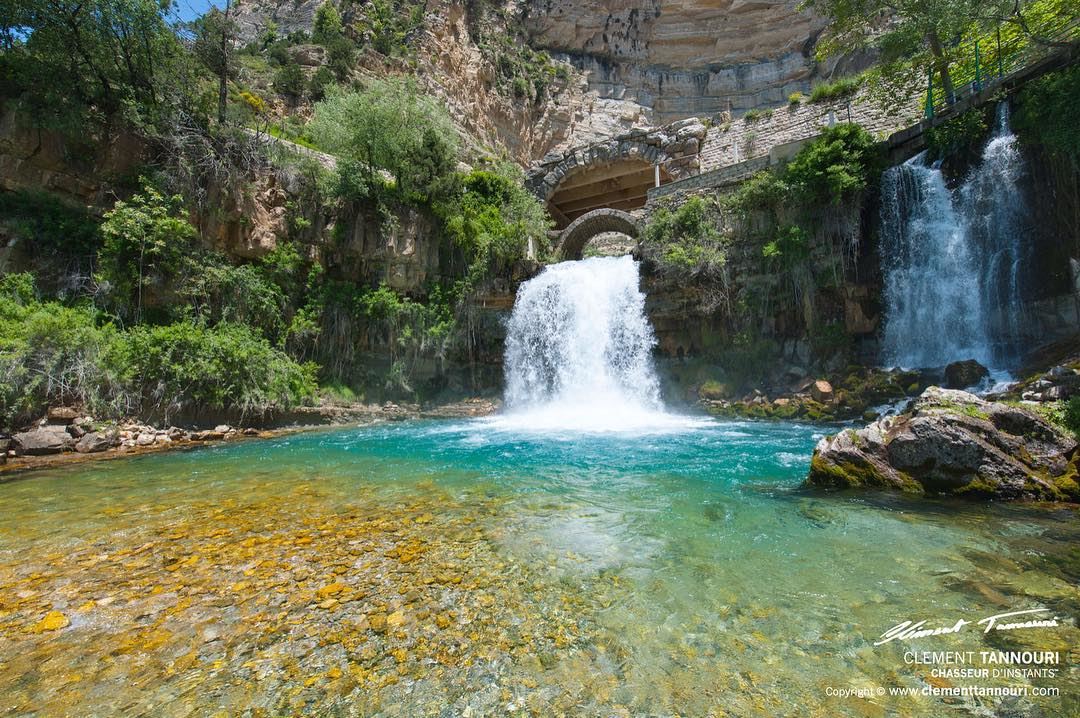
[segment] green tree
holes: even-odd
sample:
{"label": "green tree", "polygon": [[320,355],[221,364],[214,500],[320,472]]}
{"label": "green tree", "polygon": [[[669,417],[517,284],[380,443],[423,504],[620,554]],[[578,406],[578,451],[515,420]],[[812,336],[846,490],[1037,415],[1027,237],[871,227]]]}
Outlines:
{"label": "green tree", "polygon": [[458,144],[456,130],[444,106],[432,97],[421,92],[412,78],[388,78],[374,81],[364,90],[359,92],[336,89],[316,105],[314,116],[309,126],[310,133],[319,146],[360,164],[368,188],[375,188],[382,184],[379,174],[380,170],[390,173],[402,198],[431,198],[439,189],[438,185],[452,167]]}
{"label": "green tree", "polygon": [[196,231],[183,215],[182,197],[178,196],[166,197],[145,181],[142,193],[134,195],[129,202],[118,201],[112,210],[106,213],[101,229],[104,241],[98,255],[98,271],[96,278],[112,309],[122,318],[140,322],[143,316],[145,288],[156,287],[161,293],[187,265],[197,238]]}
{"label": "green tree", "polygon": [[225,124],[228,92],[228,82],[236,76],[237,68],[233,56],[233,40],[237,31],[235,21],[230,17],[231,9],[231,0],[226,0],[224,9],[213,8],[207,13],[189,24],[189,29],[193,33],[192,50],[201,63],[218,78],[218,96],[217,117],[220,124]]}
{"label": "green tree", "polygon": [[[932,67],[948,97],[954,97],[953,83],[949,67],[959,39],[984,33],[1001,23],[1013,24],[1035,41],[1041,41],[1030,29],[1027,13],[1037,2],[1018,0],[804,0],[802,6],[832,20],[825,40],[818,48],[823,55],[875,48],[881,52],[886,79],[896,83],[911,77],[907,72],[912,63]],[[1076,14],[1075,3],[1068,1],[1060,3],[1062,12]]]}
{"label": "green tree", "polygon": [[188,83],[179,76],[185,63],[182,47],[164,19],[170,3],[157,0],[17,0],[0,4],[0,72],[8,93],[18,95],[29,116],[42,125],[77,132],[89,118],[106,123],[118,116],[139,124],[153,124],[163,117]]}
{"label": "green tree", "polygon": [[291,60],[278,68],[275,74],[273,82],[275,91],[287,99],[290,103],[295,103],[304,93],[306,82],[302,69],[296,61]]}
{"label": "green tree", "polygon": [[317,9],[314,15],[311,38],[312,42],[325,46],[339,38],[343,32],[343,26],[341,17],[337,9],[330,0],[326,0]]}

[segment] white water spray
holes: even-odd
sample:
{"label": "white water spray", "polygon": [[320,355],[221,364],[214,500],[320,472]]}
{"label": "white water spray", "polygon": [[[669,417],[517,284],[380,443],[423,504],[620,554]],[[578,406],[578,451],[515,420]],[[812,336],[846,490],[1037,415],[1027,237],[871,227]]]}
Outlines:
{"label": "white water spray", "polygon": [[506,413],[499,420],[532,429],[611,431],[669,426],[684,419],[664,413],[651,353],[656,341],[644,311],[645,296],[639,289],[638,265],[629,256],[592,258],[552,265],[519,288],[508,329],[506,352]]}
{"label": "white water spray", "polygon": [[882,262],[886,311],[882,356],[885,365],[911,367],[940,367],[956,360],[972,358],[989,367],[1005,368],[1017,363],[1023,326],[1021,294],[1024,241],[1029,219],[1018,184],[1024,168],[1016,138],[1009,129],[1006,104],[1000,105],[996,133],[986,146],[980,163],[957,191],[949,190],[938,164],[926,165],[925,153],[885,173],[883,180],[882,227]]}

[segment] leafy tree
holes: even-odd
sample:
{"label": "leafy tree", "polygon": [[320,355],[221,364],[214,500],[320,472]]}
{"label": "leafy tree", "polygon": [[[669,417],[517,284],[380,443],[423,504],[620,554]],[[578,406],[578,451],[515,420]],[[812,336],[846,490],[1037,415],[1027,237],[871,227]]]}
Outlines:
{"label": "leafy tree", "polygon": [[138,124],[152,125],[165,116],[186,84],[181,74],[185,63],[181,46],[164,18],[170,3],[157,0],[18,0],[1,4],[0,19],[0,76],[4,76],[7,93],[18,95],[29,115],[42,125],[76,132],[88,118],[106,122],[118,116]]}
{"label": "leafy tree", "polygon": [[189,28],[193,34],[192,49],[195,55],[204,66],[218,78],[218,100],[217,115],[219,123],[225,124],[228,92],[228,82],[236,77],[237,69],[233,55],[232,44],[237,32],[236,23],[230,16],[231,10],[231,0],[226,0],[224,11],[214,7],[207,13],[189,24]]}
{"label": "leafy tree", "polygon": [[183,215],[182,198],[178,196],[166,197],[145,181],[142,193],[134,195],[129,202],[118,201],[112,210],[106,213],[101,229],[104,240],[98,256],[98,270],[97,279],[115,312],[122,318],[132,318],[137,323],[142,320],[144,305],[144,291],[148,286],[164,289],[177,274],[186,267],[196,239],[195,229]]}
{"label": "leafy tree", "polygon": [[318,105],[308,129],[318,145],[357,163],[349,166],[360,167],[369,188],[377,188],[382,182],[378,171],[386,171],[393,179],[400,197],[429,200],[439,192],[441,182],[452,167],[458,144],[456,130],[444,106],[432,97],[421,92],[412,78],[388,78],[374,81],[364,90],[358,92],[335,89]]}
{"label": "leafy tree", "polygon": [[342,36],[343,32],[342,18],[331,0],[326,0],[317,9],[314,16],[311,37],[312,42],[325,46]]}
{"label": "leafy tree", "polygon": [[303,72],[299,64],[294,61],[289,61],[277,69],[273,81],[275,90],[294,104],[303,95],[306,82]]}
{"label": "leafy tree", "polygon": [[783,178],[785,183],[799,193],[809,205],[817,202],[839,204],[865,189],[872,179],[881,169],[882,156],[878,144],[868,132],[856,124],[843,123],[827,129],[822,135],[806,145],[784,169]]}
{"label": "leafy tree", "polygon": [[524,256],[531,241],[541,246],[551,222],[540,202],[523,188],[519,168],[508,163],[502,163],[489,170],[473,171],[463,179],[463,194],[440,205],[448,233],[465,258],[469,266],[467,282],[475,283],[484,277],[506,268],[516,260]]}
{"label": "leafy tree", "polygon": [[335,76],[331,69],[323,65],[317,69],[310,79],[308,85],[308,96],[312,101],[317,102],[321,100],[326,96],[328,88],[334,83]]}
{"label": "leafy tree", "polygon": [[[1040,3],[1023,0],[804,0],[802,6],[832,19],[828,35],[820,50],[825,54],[874,48],[882,52],[884,76],[894,83],[903,82],[912,63],[932,67],[948,97],[954,97],[953,83],[949,67],[961,38],[983,33],[1002,23],[1017,27],[1034,41],[1043,41],[1032,29],[1028,19],[1029,9]],[[1067,0],[1060,3],[1061,18],[1066,20],[1075,13],[1075,5]]]}

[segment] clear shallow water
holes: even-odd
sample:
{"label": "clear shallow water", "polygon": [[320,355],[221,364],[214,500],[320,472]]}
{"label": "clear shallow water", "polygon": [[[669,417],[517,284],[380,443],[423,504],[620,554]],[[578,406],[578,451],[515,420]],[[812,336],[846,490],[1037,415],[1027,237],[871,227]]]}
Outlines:
{"label": "clear shallow water", "polygon": [[[285,438],[39,472],[0,486],[0,707],[18,715],[207,715],[219,710],[356,715],[995,715],[1069,715],[1078,712],[1075,669],[1034,684],[1061,688],[1064,697],[1034,698],[836,697],[837,689],[1024,684],[1027,680],[945,680],[904,661],[903,650],[1060,649],[1077,645],[1077,523],[1074,511],[811,495],[798,489],[820,430],[810,426],[681,419],[630,434],[529,429],[510,416],[460,422],[409,423],[293,435]],[[1044,606],[1070,625],[986,636],[974,631],[873,647],[879,634],[904,619],[941,623]],[[61,612],[70,625],[45,631],[38,622],[51,611]]]}

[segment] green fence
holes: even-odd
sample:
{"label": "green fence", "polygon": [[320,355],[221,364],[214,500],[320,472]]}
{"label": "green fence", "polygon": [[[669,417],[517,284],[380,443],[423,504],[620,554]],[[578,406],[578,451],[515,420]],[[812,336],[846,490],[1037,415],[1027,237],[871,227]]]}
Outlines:
{"label": "green fence", "polygon": [[927,74],[927,90],[925,104],[925,116],[931,118],[953,103],[982,91],[1014,72],[1037,62],[1061,50],[1063,45],[1080,42],[1080,18],[1074,18],[1053,27],[1029,28],[1041,40],[1037,43],[1014,26],[1000,27],[993,33],[982,35],[977,39],[958,42],[951,54],[955,59],[948,64],[952,85],[952,93],[947,92],[936,69],[930,69]]}

